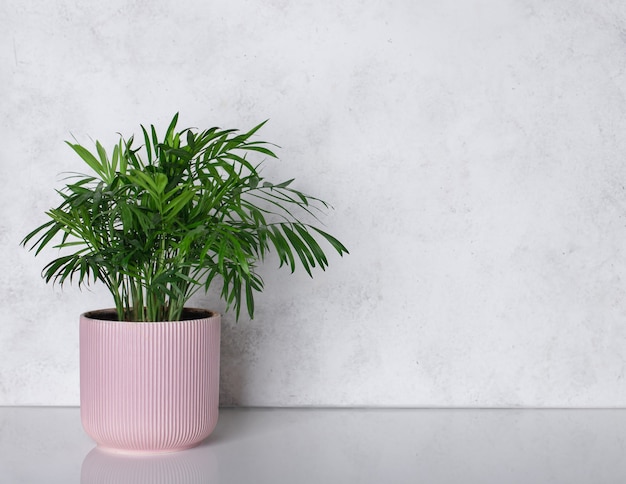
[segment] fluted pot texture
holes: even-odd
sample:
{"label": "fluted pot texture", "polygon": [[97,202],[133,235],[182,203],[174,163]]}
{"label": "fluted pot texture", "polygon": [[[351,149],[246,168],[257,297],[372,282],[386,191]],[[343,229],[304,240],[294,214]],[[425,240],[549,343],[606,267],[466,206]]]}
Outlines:
{"label": "fluted pot texture", "polygon": [[219,386],[220,314],[208,311],[190,309],[185,311],[186,319],[181,321],[140,323],[116,321],[111,310],[94,311],[80,316],[80,386],[81,420],[86,433],[104,450],[128,452],[170,452],[193,447],[208,437],[215,427],[218,418]]}

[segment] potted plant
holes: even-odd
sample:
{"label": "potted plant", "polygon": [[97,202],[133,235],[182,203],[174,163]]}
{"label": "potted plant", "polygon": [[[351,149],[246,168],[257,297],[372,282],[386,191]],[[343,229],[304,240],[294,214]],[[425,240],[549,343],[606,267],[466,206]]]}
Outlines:
{"label": "potted plant", "polygon": [[272,144],[254,139],[264,122],[243,133],[233,129],[177,129],[178,113],[160,138],[154,126],[142,127],[142,145],[135,148],[135,138],[121,139],[108,153],[98,141],[92,151],[77,143],[66,142],[94,174],[73,174],[59,193],[61,204],[47,212],[49,220],[28,234],[21,243],[38,253],[51,244],[62,252],[43,268],[45,282],[76,282],[79,287],[97,281],[105,284],[113,298],[115,308],[88,312],[80,316],[81,420],[86,431],[102,448],[151,452],[180,450],[197,444],[210,434],[218,420],[220,315],[213,311],[186,307],[192,294],[221,285],[220,295],[238,319],[243,306],[254,317],[254,293],[263,289],[263,281],[255,269],[271,249],[277,254],[281,266],[286,265],[293,271],[300,264],[310,276],[314,267],[327,268],[328,261],[320,240],[341,255],[348,252],[341,242],[315,225],[318,213],[329,207],[325,202],[292,188],[293,179],[276,184],[262,178],[261,164],[249,158],[276,158]]}

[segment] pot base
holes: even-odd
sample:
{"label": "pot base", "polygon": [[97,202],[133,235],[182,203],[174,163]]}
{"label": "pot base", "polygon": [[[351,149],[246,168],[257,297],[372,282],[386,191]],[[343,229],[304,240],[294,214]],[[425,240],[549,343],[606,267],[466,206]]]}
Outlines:
{"label": "pot base", "polygon": [[145,456],[176,453],[197,447],[202,444],[202,441],[182,447],[165,449],[149,449],[143,450],[125,449],[115,448],[103,446],[98,444],[96,448],[103,453],[124,456]]}

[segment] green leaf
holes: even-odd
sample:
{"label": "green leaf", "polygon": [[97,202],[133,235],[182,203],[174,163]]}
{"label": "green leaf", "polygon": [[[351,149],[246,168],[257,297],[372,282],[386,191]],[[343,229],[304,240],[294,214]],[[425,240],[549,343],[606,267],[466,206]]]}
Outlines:
{"label": "green leaf", "polygon": [[168,177],[164,174],[160,173],[156,173],[154,182],[156,193],[161,194],[163,194],[168,183]]}
{"label": "green leaf", "polygon": [[253,288],[251,282],[248,280],[245,285],[246,297],[246,304],[248,312],[250,319],[254,319],[254,301]]}
{"label": "green leaf", "polygon": [[[186,190],[182,192],[168,203],[164,213],[168,218],[172,218],[176,215],[183,209],[188,206],[191,201],[195,195],[194,191],[190,190]],[[170,193],[174,192],[179,190],[173,190]]]}
{"label": "green leaf", "polygon": [[295,270],[295,259],[292,251],[287,241],[283,235],[277,227],[271,227],[271,231],[268,231],[268,235],[272,241],[280,259],[280,266],[286,264],[290,267],[292,274]]}
{"label": "green leaf", "polygon": [[311,267],[315,267],[315,262],[314,258],[304,243],[298,237],[288,226],[287,224],[281,224],[281,228],[286,235],[299,258],[304,268],[308,274],[312,277]]}
{"label": "green leaf", "polygon": [[172,119],[169,126],[168,126],[164,139],[170,141],[172,141],[174,137],[174,130],[178,121],[179,113],[176,113]]}
{"label": "green leaf", "polygon": [[252,145],[253,144],[248,144],[243,146],[243,150],[244,149],[248,151],[252,151],[264,154],[273,158],[277,158],[277,155],[272,151],[262,146]]}
{"label": "green leaf", "polygon": [[107,159],[107,155],[105,150],[104,148],[98,140],[96,140],[95,144],[97,151],[98,154],[100,158],[100,161],[102,165],[106,164]]}
{"label": "green leaf", "polygon": [[92,153],[82,146],[77,144],[73,144],[67,141],[66,140],[66,144],[72,148],[87,164],[91,169],[97,173],[100,177],[104,179],[106,175],[100,163],[95,157]]}
{"label": "green leaf", "polygon": [[349,254],[349,252],[345,246],[337,239],[329,234],[316,227],[310,227],[324,237],[335,249],[340,255]]}
{"label": "green leaf", "polygon": [[152,164],[152,145],[148,133],[143,125],[141,127],[144,139],[144,146],[148,161],[149,164]]}
{"label": "green leaf", "polygon": [[295,179],[291,178],[293,179],[288,180],[276,185],[271,185],[275,188],[285,188],[289,186]]}
{"label": "green leaf", "polygon": [[329,265],[326,257],[323,251],[319,245],[311,235],[309,234],[304,225],[298,224],[294,224],[294,227],[302,239],[308,246],[311,250],[312,253],[322,269]]}

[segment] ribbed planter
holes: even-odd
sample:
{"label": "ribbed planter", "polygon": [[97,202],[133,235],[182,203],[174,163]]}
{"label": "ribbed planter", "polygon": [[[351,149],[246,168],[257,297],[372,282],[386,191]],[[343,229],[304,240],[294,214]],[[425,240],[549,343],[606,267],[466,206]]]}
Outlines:
{"label": "ribbed planter", "polygon": [[219,396],[220,315],[206,311],[186,309],[186,320],[174,322],[137,323],[112,321],[111,310],[96,311],[80,315],[80,384],[81,418],[85,431],[103,449],[131,452],[170,452],[193,447],[209,436],[217,424]]}

